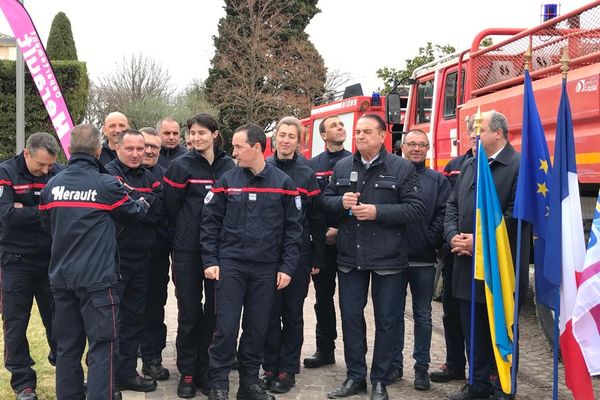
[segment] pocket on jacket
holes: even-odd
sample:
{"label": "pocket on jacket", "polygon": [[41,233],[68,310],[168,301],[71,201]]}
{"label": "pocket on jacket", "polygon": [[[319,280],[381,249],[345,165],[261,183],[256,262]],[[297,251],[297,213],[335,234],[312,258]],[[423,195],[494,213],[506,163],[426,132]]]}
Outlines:
{"label": "pocket on jacket", "polygon": [[118,314],[118,308],[119,300],[114,289],[103,289],[105,290],[95,291],[90,293],[91,302],[94,312],[95,330],[94,328],[96,339],[99,341],[108,341],[116,339],[117,334]]}

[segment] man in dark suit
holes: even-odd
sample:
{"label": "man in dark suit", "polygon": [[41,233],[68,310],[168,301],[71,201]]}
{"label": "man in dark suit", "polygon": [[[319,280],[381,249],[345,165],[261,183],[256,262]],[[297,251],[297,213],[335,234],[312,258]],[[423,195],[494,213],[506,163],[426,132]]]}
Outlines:
{"label": "man in dark suit", "polygon": [[[470,322],[473,240],[473,230],[475,194],[474,176],[476,167],[475,158],[471,158],[463,165],[454,190],[447,203],[444,230],[445,237],[455,255],[452,288],[453,295],[458,299],[461,324],[469,356],[470,344]],[[519,168],[520,156],[508,141],[508,124],[504,114],[493,111],[484,115],[480,132],[480,139],[487,155],[507,227],[513,258],[513,264],[518,265],[514,259],[516,252],[516,221],[512,218],[512,214]],[[474,351],[474,359],[468,359],[472,363],[473,383],[471,389],[466,385],[459,391],[449,395],[445,398],[451,400],[474,399],[487,399],[494,392],[489,378],[494,366],[494,362],[485,299],[483,281],[476,281],[475,302],[475,328],[473,341]],[[528,284],[529,230],[524,228],[521,245],[521,298],[524,299]]]}

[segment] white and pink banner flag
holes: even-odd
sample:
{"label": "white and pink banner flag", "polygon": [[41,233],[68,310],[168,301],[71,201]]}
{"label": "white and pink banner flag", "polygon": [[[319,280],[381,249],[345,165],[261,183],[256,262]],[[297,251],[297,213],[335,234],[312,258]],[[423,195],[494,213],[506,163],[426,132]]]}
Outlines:
{"label": "white and pink banner flag", "polygon": [[582,273],[578,277],[578,289],[576,303],[573,312],[573,333],[580,346],[590,375],[600,375],[600,241],[600,193],[595,208],[595,212]]}
{"label": "white and pink banner flag", "polygon": [[73,123],[64,98],[62,94],[46,52],[29,15],[23,6],[16,0],[0,0],[0,9],[10,25],[17,43],[35,83],[67,158],[69,157],[68,147],[70,143],[70,133]]}

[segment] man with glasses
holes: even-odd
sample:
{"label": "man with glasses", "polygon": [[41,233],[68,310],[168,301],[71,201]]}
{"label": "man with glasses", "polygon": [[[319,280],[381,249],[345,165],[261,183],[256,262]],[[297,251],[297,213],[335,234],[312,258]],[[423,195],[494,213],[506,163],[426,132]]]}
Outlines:
{"label": "man with glasses", "polygon": [[407,133],[401,146],[404,157],[413,164],[418,174],[425,204],[426,214],[423,220],[407,225],[408,268],[402,271],[401,300],[399,304],[400,314],[398,320],[398,339],[394,354],[393,366],[390,375],[390,381],[399,380],[403,375],[404,321],[404,313],[406,300],[407,288],[410,285],[414,323],[414,342],[413,357],[415,361],[415,372],[414,387],[418,390],[427,390],[431,387],[428,372],[430,360],[430,352],[432,328],[431,313],[431,305],[434,289],[436,253],[443,243],[442,239],[445,205],[452,189],[447,179],[440,173],[426,167],[425,162],[429,145],[428,136],[421,130],[415,129]]}
{"label": "man with glasses", "polygon": [[[169,280],[170,254],[172,247],[172,239],[167,230],[166,216],[156,231],[157,237],[152,250],[148,271],[148,290],[146,298],[146,310],[144,324],[144,332],[142,337],[141,354],[143,363],[142,374],[148,375],[157,380],[165,380],[169,378],[170,374],[169,370],[162,365],[162,351],[166,346],[166,336],[167,328],[164,322],[165,309],[168,293],[167,288]],[[158,132],[150,127],[139,129],[143,135],[145,143],[142,166],[149,170],[158,182],[163,182],[166,169],[157,163],[161,147],[161,139]]]}

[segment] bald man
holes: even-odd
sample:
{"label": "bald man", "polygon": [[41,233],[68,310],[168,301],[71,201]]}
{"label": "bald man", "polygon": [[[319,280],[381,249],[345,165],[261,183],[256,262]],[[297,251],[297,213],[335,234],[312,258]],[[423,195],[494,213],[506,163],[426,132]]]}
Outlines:
{"label": "bald man", "polygon": [[102,128],[102,131],[105,138],[102,145],[102,150],[99,159],[103,165],[105,165],[116,158],[116,153],[115,149],[118,133],[129,128],[128,118],[123,114],[119,112],[111,112],[105,117],[104,124]]}

